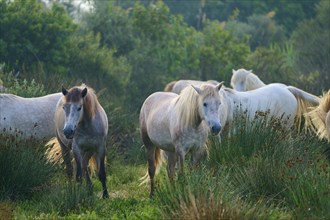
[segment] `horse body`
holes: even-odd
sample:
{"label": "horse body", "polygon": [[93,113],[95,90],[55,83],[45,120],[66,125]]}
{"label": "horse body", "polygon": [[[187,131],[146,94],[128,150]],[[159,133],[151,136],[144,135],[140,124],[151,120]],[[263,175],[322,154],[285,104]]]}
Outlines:
{"label": "horse body", "polygon": [[254,119],[256,112],[269,112],[269,116],[272,116],[286,120],[287,120],[288,126],[292,126],[294,123],[294,119],[297,112],[298,107],[298,103],[294,95],[283,86],[274,84],[275,85],[268,85],[264,87],[258,89],[245,92],[241,92],[228,88],[224,90],[220,91],[227,100],[227,103],[229,107],[228,112],[228,116],[227,120],[230,122],[232,121],[235,113],[242,112],[246,112],[247,116],[250,121]]}
{"label": "horse body", "polygon": [[177,161],[179,162],[180,173],[183,173],[184,161],[185,156],[188,151],[194,150],[194,156],[197,161],[201,152],[205,152],[205,144],[209,131],[213,134],[219,134],[221,127],[219,116],[220,96],[218,92],[222,84],[217,85],[219,86],[204,85],[199,88],[191,86],[184,89],[180,95],[164,92],[157,92],[149,96],[144,102],[140,112],[140,132],[142,140],[147,150],[148,166],[148,171],[151,185],[150,196],[154,195],[154,177],[155,173],[159,168],[161,164],[161,158],[160,150],[166,151],[168,158],[168,175],[171,181],[174,176],[174,168]]}
{"label": "horse body", "polygon": [[169,92],[173,92],[177,94],[181,94],[179,93],[185,88],[190,85],[199,86],[200,86],[206,83],[206,84],[210,84],[215,86],[216,85],[220,83],[214,80],[203,81],[193,80],[177,80],[179,81],[175,81],[171,82],[165,86],[164,91]]}
{"label": "horse body", "polygon": [[23,138],[30,138],[32,137],[39,140],[48,139],[55,136],[55,129],[54,118],[55,108],[58,101],[62,95],[59,93],[54,93],[46,96],[30,98],[25,98],[21,97],[11,94],[0,94],[0,131],[4,133],[11,133],[9,134],[21,133]]}
{"label": "horse body", "polygon": [[76,177],[78,182],[82,181],[82,176],[85,175],[87,184],[91,188],[92,186],[87,167],[92,156],[96,160],[99,171],[98,175],[103,187],[103,198],[108,197],[108,193],[105,180],[106,180],[105,167],[104,161],[105,161],[106,140],[108,131],[108,120],[105,111],[99,103],[93,90],[84,86],[78,87],[74,87],[67,91],[64,87],[62,90],[63,95],[56,105],[55,118],[55,123],[57,140],[61,148],[62,156],[66,166],[69,178],[71,178],[73,169],[72,167],[70,155],[70,150],[72,150],[76,163],[77,169]]}

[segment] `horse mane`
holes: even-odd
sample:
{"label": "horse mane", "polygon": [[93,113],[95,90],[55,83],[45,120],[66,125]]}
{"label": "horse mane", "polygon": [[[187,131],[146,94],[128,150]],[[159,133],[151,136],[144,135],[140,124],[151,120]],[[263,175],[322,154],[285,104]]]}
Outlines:
{"label": "horse mane", "polygon": [[81,93],[83,89],[87,88],[87,93],[85,97],[83,99],[83,105],[84,111],[89,117],[90,118],[94,118],[98,109],[100,105],[98,101],[97,97],[94,90],[90,87],[89,87],[84,84],[80,85],[82,86],[77,86],[70,89],[68,94],[65,97],[65,101],[67,102],[71,101],[72,102],[76,102],[80,100],[81,98]]}
{"label": "horse mane", "polygon": [[189,127],[196,127],[201,121],[201,119],[199,113],[199,100],[203,100],[207,97],[212,96],[219,95],[216,91],[213,86],[207,85],[203,85],[199,88],[202,90],[202,94],[200,96],[194,88],[190,85],[183,89],[179,96],[176,98],[175,102],[175,106],[178,118],[180,125],[179,124],[180,129],[186,128]]}
{"label": "horse mane", "polygon": [[330,108],[330,90],[327,91],[329,92],[324,93],[322,97],[321,98],[320,103],[318,106],[310,108],[313,109],[305,115],[307,115],[307,117],[310,117],[312,124],[312,128],[320,138],[327,138],[330,142],[330,135],[327,130],[327,124],[326,122],[327,114],[329,114]]}
{"label": "horse mane", "polygon": [[252,90],[260,88],[266,85],[263,81],[261,81],[259,77],[253,73],[251,71],[246,77],[246,90]]}

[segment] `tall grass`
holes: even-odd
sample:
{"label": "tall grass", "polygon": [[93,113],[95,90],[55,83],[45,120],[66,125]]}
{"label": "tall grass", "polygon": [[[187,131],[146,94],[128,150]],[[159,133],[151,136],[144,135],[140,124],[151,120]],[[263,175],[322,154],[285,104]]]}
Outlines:
{"label": "tall grass", "polygon": [[41,190],[51,178],[55,169],[52,165],[47,162],[43,155],[43,145],[39,142],[32,139],[30,140],[21,140],[17,134],[16,136],[10,135],[6,135],[0,134],[0,200],[9,199],[23,199],[30,198],[34,192]]}
{"label": "tall grass", "polygon": [[160,204],[163,215],[171,218],[192,219],[288,219],[316,218],[321,219],[329,219],[330,202],[329,198],[330,186],[330,171],[329,164],[323,152],[327,145],[306,133],[298,133],[286,128],[276,119],[257,118],[253,123],[248,123],[243,116],[235,119],[234,127],[222,139],[221,145],[216,138],[210,140],[210,159],[202,166],[196,169],[189,169],[184,182],[177,182],[173,185],[167,182],[158,191],[157,198]]}

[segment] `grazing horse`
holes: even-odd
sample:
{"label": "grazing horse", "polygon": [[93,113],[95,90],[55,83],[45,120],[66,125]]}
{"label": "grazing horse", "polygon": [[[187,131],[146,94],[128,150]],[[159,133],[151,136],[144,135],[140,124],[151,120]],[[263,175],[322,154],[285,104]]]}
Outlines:
{"label": "grazing horse", "polygon": [[313,129],[316,133],[321,139],[326,138],[330,143],[330,90],[329,90],[321,97],[320,104],[317,106],[312,108],[312,110],[305,115],[308,115],[306,116],[311,118]]}
{"label": "grazing horse", "polygon": [[256,112],[269,112],[269,116],[278,118],[282,119],[286,122],[288,127],[292,127],[296,119],[299,123],[304,112],[307,112],[306,107],[306,102],[316,106],[319,102],[319,98],[310,94],[306,99],[302,99],[299,101],[296,96],[304,97],[300,90],[294,87],[283,86],[282,84],[270,84],[262,87],[258,89],[253,90],[244,92],[240,92],[229,88],[222,89],[220,92],[224,98],[227,103],[226,106],[228,106],[227,113],[227,121],[230,125],[234,118],[234,114],[240,111],[246,112],[248,120],[252,121],[254,119]]}
{"label": "grazing horse", "polygon": [[[93,89],[92,89],[83,85],[79,87],[74,87],[69,90],[62,87],[62,93],[63,95],[57,104],[55,114],[55,124],[57,141],[60,146],[64,162],[65,162],[69,178],[72,178],[72,167],[70,154],[71,148],[76,162],[76,180],[81,183],[83,175],[86,177],[86,182],[89,189],[92,189],[92,184],[89,175],[88,168],[88,164],[92,156],[96,159],[98,170],[99,168],[98,176],[103,188],[103,198],[108,198],[108,193],[106,183],[105,162],[106,142],[108,130],[108,121],[106,113],[98,101]],[[56,145],[52,147],[58,147],[58,145]],[[56,152],[56,148],[52,150]]]}
{"label": "grazing horse", "polygon": [[[296,116],[296,124],[299,129],[301,122],[302,115],[307,113],[310,107],[315,106],[319,104],[320,98],[314,95],[297,88],[293,86],[288,86],[284,84],[280,83],[271,83],[270,85],[276,85],[285,88],[291,92],[296,98],[298,102],[298,108]],[[260,78],[254,74],[253,74],[251,70],[248,71],[244,69],[240,69],[236,71],[233,69],[233,74],[231,80],[231,85],[235,90],[240,91],[248,91],[257,89],[266,86],[264,82],[260,80]],[[306,121],[306,125],[310,124],[309,117],[305,117]]]}
{"label": "grazing horse", "polygon": [[214,80],[210,80],[203,82],[205,81],[191,80],[179,80],[177,81],[173,81],[167,84],[164,89],[165,92],[173,92],[177,94],[180,94],[181,91],[188,86],[192,85],[196,86],[200,86],[205,83],[209,84],[214,85],[214,86],[219,84],[220,83]]}
{"label": "grazing horse", "polygon": [[266,85],[265,83],[260,80],[258,76],[253,73],[252,74],[252,70],[248,70],[242,69],[234,70],[233,68],[232,72],[231,83],[232,88],[237,91],[247,91],[255,89],[260,88]]}
{"label": "grazing horse", "polygon": [[175,165],[178,160],[180,174],[183,175],[184,161],[186,153],[191,150],[193,151],[193,160],[197,162],[201,152],[205,152],[205,145],[209,131],[214,135],[218,134],[221,129],[221,124],[219,118],[220,96],[219,91],[222,85],[221,83],[216,86],[204,84],[200,87],[190,86],[186,87],[179,95],[174,93],[164,92],[157,92],[150,95],[143,104],[140,113],[140,132],[142,140],[147,151],[148,167],[148,172],[145,178],[150,178],[150,197],[154,196],[154,176],[156,171],[159,170],[161,163],[161,150],[166,151],[168,156],[168,175],[170,180],[173,181],[175,170]]}
{"label": "grazing horse", "polygon": [[40,97],[25,98],[11,94],[0,94],[0,132],[6,134],[11,134],[20,133],[22,138],[26,139],[31,138],[39,140],[45,140],[55,136],[55,127],[54,120],[55,108],[58,101],[62,95],[61,93],[55,93]]}

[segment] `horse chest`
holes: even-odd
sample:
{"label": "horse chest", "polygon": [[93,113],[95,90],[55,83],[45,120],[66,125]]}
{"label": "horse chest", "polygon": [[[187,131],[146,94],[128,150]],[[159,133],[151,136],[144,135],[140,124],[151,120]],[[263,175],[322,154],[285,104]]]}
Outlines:
{"label": "horse chest", "polygon": [[98,136],[80,136],[79,138],[75,138],[76,145],[81,149],[79,150],[86,151],[97,151],[98,148],[101,143],[102,138]]}
{"label": "horse chest", "polygon": [[198,148],[203,146],[205,141],[206,141],[207,135],[207,130],[202,127],[202,126],[198,129],[190,129],[186,132],[181,133],[177,138],[175,146],[176,145],[181,146],[185,152],[189,151],[190,149],[194,147]]}

